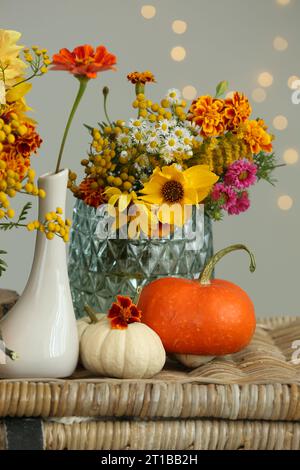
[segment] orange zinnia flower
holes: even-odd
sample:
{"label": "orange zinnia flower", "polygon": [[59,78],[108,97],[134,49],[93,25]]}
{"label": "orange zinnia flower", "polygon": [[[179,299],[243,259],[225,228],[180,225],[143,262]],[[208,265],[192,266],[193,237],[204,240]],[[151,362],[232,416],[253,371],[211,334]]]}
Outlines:
{"label": "orange zinnia flower", "polygon": [[192,104],[190,108],[190,112],[189,119],[197,124],[201,128],[201,134],[205,137],[214,137],[219,136],[223,134],[225,130],[224,112],[224,101],[220,99],[216,99],[208,95],[206,96],[202,96],[195,100]]}
{"label": "orange zinnia flower", "polygon": [[231,130],[238,127],[250,117],[252,110],[248,99],[243,93],[235,92],[232,98],[225,99],[225,107],[224,112],[226,124],[227,129]]}
{"label": "orange zinnia flower", "polygon": [[105,202],[106,202],[106,198],[104,194],[104,188],[99,186],[94,178],[89,177],[84,179],[79,186],[79,193],[80,197],[86,204],[96,208]]}
{"label": "orange zinnia flower", "polygon": [[141,312],[131,300],[129,297],[118,295],[117,298],[117,302],[114,302],[111,307],[108,314],[108,318],[110,319],[112,329],[126,329],[130,323],[141,322],[141,316],[142,316]]}
{"label": "orange zinnia flower", "polygon": [[66,48],[60,50],[59,54],[54,54],[52,59],[53,65],[52,70],[61,70],[68,71],[72,74],[78,77],[96,78],[98,72],[115,69],[114,65],[116,64],[116,56],[108,52],[106,48],[101,45],[96,48],[96,50],[90,45],[83,45],[75,48],[72,52]]}

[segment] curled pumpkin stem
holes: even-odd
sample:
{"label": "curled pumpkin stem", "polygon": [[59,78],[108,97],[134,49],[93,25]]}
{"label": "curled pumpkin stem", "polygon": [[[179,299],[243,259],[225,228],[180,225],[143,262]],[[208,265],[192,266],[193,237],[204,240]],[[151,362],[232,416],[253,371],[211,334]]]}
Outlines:
{"label": "curled pumpkin stem", "polygon": [[241,244],[236,244],[223,249],[216,253],[208,262],[205,266],[200,276],[199,281],[202,285],[210,285],[212,273],[216,265],[220,260],[222,258],[232,251],[243,250],[249,254],[250,258],[250,264],[249,268],[251,272],[254,272],[256,268],[256,263],[254,255],[245,245]]}
{"label": "curled pumpkin stem", "polygon": [[96,315],[96,313],[90,306],[86,305],[85,305],[84,309],[87,314],[89,317],[91,321],[91,323],[98,323],[98,319]]}

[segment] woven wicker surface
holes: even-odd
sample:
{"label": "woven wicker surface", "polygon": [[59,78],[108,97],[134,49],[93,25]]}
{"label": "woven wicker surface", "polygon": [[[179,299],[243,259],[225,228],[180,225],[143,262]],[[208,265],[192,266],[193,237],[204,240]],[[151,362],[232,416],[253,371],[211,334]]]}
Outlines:
{"label": "woven wicker surface", "polygon": [[[44,446],[46,450],[143,450],[238,450],[244,449],[259,450],[300,450],[300,423],[283,423],[246,421],[204,420],[180,420],[174,421],[167,420],[163,421],[94,421],[68,424],[43,422]],[[6,449],[4,425],[0,425],[0,450]]]}
{"label": "woven wicker surface", "polygon": [[294,351],[292,345],[294,341],[300,340],[300,318],[286,318],[260,320],[254,339],[247,349],[230,357],[215,360],[195,370],[189,370],[173,362],[169,363],[165,369],[154,378],[145,380],[120,380],[116,379],[88,377],[86,371],[78,371],[74,377],[64,380],[42,380],[38,379],[14,380],[0,380],[0,416],[25,416],[60,417],[73,416],[106,417],[173,418],[203,418],[207,417],[228,419],[271,420],[300,421],[300,365],[291,364],[291,358]]}

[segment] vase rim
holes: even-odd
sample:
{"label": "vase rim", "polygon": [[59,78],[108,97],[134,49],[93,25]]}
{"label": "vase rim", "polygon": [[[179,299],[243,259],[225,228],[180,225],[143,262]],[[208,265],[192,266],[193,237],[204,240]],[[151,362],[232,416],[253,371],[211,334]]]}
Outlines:
{"label": "vase rim", "polygon": [[59,179],[65,177],[66,173],[67,173],[70,171],[66,168],[61,170],[57,173],[52,172],[48,172],[44,174],[39,177],[39,180],[53,179],[55,178]]}

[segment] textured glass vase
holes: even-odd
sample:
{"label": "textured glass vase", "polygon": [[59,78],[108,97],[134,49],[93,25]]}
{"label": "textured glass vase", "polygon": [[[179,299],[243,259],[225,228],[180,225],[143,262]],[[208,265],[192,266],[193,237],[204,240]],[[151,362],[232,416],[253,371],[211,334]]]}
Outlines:
{"label": "textured glass vase", "polygon": [[160,277],[171,276],[190,278],[196,278],[202,270],[205,263],[211,256],[213,252],[213,243],[211,222],[209,218],[203,215],[199,216],[200,209],[193,208],[193,216],[185,225],[183,230],[178,228],[167,238],[152,239],[144,237],[136,240],[114,238],[108,233],[104,236],[99,237],[99,228],[105,217],[101,210],[97,210],[87,205],[81,200],[77,200],[74,207],[73,222],[69,252],[69,274],[72,296],[77,318],[84,316],[84,304],[94,307],[99,312],[106,312],[117,294],[127,295],[134,298],[138,287],[146,284]]}

